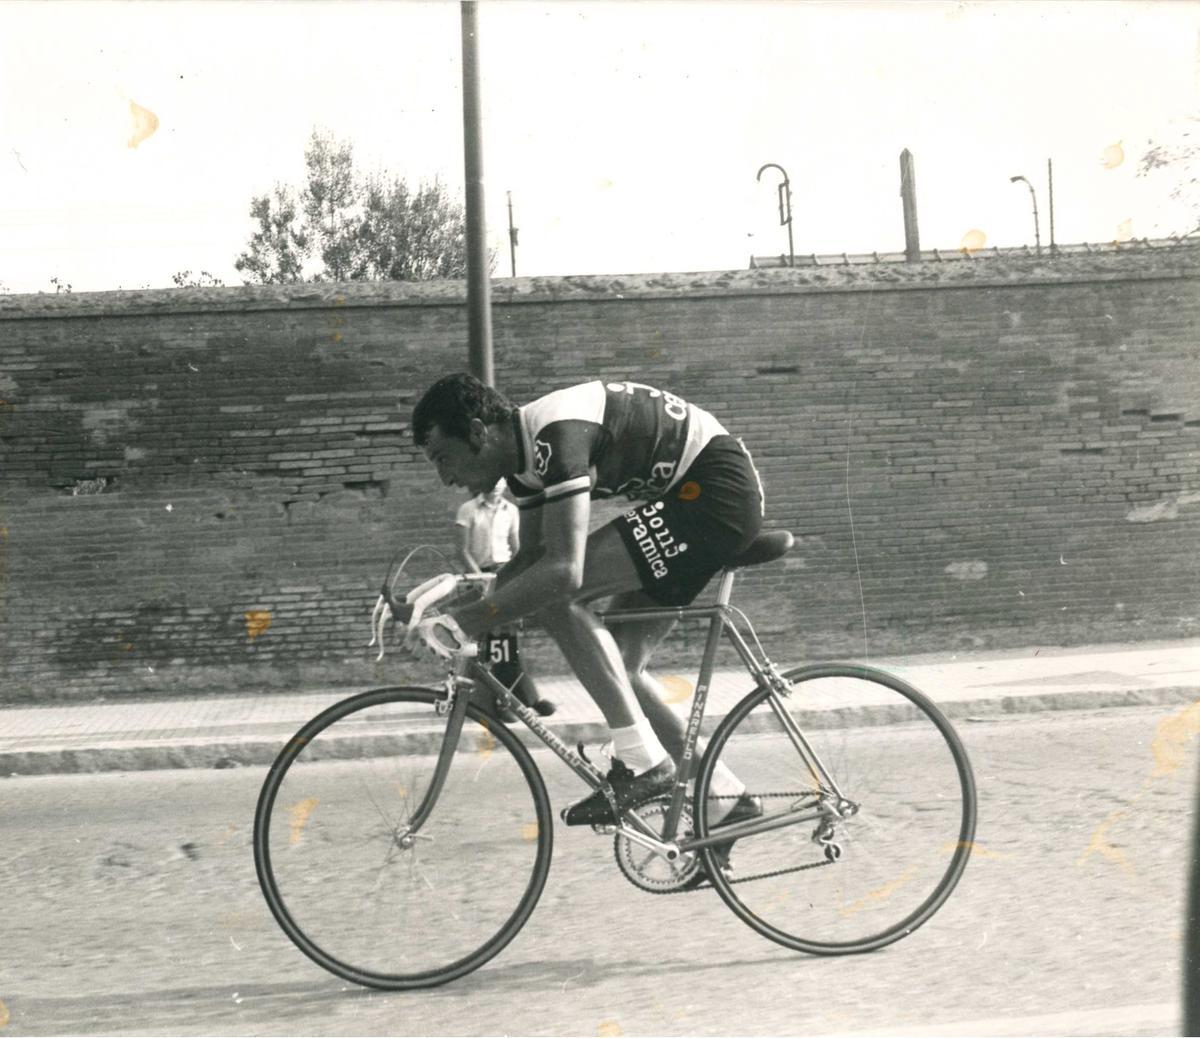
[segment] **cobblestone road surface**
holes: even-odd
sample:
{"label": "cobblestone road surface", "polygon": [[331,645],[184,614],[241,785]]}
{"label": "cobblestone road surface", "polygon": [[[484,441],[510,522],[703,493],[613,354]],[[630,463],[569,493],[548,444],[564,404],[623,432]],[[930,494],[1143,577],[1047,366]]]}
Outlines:
{"label": "cobblestone road surface", "polygon": [[[433,992],[390,994],[354,989],[318,969],[290,945],[269,914],[255,885],[249,830],[263,768],[13,778],[0,781],[0,888],[4,913],[0,976],[0,1034],[118,1033],[237,1034],[832,1034],[836,1033],[1177,1034],[1185,871],[1196,774],[1194,743],[1200,707],[1146,707],[963,720],[957,724],[971,752],[981,795],[977,850],[961,885],[939,915],[913,936],[877,954],[839,959],[808,958],[772,945],[739,923],[712,892],[658,898],[635,891],[615,870],[609,840],[559,826],[550,881],[532,920],[509,948],[476,974]],[[577,794],[572,776],[541,757],[556,808]]]}

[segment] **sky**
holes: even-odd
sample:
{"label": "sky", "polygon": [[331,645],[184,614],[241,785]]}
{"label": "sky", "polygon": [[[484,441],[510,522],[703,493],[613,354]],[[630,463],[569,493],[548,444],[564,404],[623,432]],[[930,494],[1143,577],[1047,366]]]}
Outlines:
{"label": "sky", "polygon": [[[526,3],[483,0],[479,12],[487,221],[498,277],[509,275],[507,191],[519,229],[518,276],[745,269],[752,255],[780,254],[788,245],[777,211],[777,170],[757,171],[775,162],[789,173],[796,253],[903,251],[898,155],[906,148],[914,154],[921,244],[953,251],[969,240],[1000,247],[1033,243],[1032,205],[1025,175],[1037,193],[1043,243],[1049,241],[1048,158],[1053,160],[1055,238],[1060,245],[1190,232],[1197,214],[1168,196],[1177,175],[1136,176],[1148,140],[1176,139],[1200,113],[1200,3],[1192,0],[762,2],[702,0]],[[244,281],[232,264],[254,231],[248,205],[276,183],[301,183],[304,145],[315,126],[352,143],[358,165],[418,181],[436,177],[457,193],[463,185],[460,12],[458,3],[393,0],[0,1],[0,292],[54,291],[54,278],[78,291],[170,286],[177,270],[206,271],[234,286]]]}

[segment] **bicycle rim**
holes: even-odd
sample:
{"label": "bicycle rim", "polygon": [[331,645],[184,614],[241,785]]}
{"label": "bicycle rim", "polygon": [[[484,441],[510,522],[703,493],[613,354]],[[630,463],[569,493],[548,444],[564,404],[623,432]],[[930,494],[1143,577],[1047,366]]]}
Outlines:
{"label": "bicycle rim", "polygon": [[[870,951],[900,939],[927,921],[951,893],[968,861],[976,823],[976,797],[972,773],[964,748],[950,724],[924,695],[893,675],[867,667],[833,664],[796,669],[787,674],[794,689],[788,698],[757,690],[741,701],[715,731],[698,778],[695,812],[697,832],[706,836],[732,802],[739,782],[762,803],[764,819],[789,817],[793,823],[736,841],[727,873],[717,868],[711,852],[705,851],[705,864],[717,892],[741,919],[763,935],[790,948],[817,954],[841,954]],[[772,701],[795,723],[845,802],[806,764]]]}
{"label": "bicycle rim", "polygon": [[404,839],[406,822],[418,808],[433,777],[445,721],[432,708],[438,694],[430,690],[389,688],[359,694],[329,708],[302,728],[275,761],[262,788],[255,818],[254,847],[258,877],[270,908],[288,937],[308,956],[334,974],[363,985],[389,989],[422,988],[444,983],[478,968],[505,947],[529,917],[543,889],[551,860],[553,822],[545,787],[527,750],[506,728],[469,705],[457,749],[432,813],[411,841]]}

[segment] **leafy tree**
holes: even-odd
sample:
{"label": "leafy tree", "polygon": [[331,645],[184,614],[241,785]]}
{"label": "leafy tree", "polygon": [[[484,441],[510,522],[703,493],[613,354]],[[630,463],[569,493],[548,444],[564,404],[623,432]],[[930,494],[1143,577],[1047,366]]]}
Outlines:
{"label": "leafy tree", "polygon": [[234,265],[237,270],[248,275],[251,281],[265,284],[303,281],[303,265],[310,248],[308,235],[298,223],[298,205],[293,193],[284,185],[276,184],[272,195],[257,196],[251,200],[250,216],[258,222],[258,229],[251,237],[248,249],[237,258]]}
{"label": "leafy tree", "polygon": [[402,178],[360,173],[355,166],[352,145],[315,129],[305,151],[306,183],[298,190],[277,184],[272,195],[253,198],[250,212],[259,227],[234,265],[254,283],[284,283],[305,281],[400,280],[464,277],[466,273],[465,215],[462,205],[455,201],[436,179],[413,190]]}
{"label": "leafy tree", "polygon": [[1190,117],[1172,126],[1160,140],[1151,139],[1139,162],[1137,173],[1139,177],[1158,176],[1171,178],[1169,197],[1183,204],[1191,211],[1192,227],[1187,233],[1191,234],[1200,231],[1200,117]]}
{"label": "leafy tree", "polygon": [[[353,164],[352,146],[345,142],[341,143],[314,131],[305,154],[307,181],[300,198],[308,239],[313,243],[324,266],[324,274],[332,281],[350,280],[359,244],[356,228],[360,207],[361,186],[357,183]],[[315,280],[326,280],[319,275]]]}
{"label": "leafy tree", "polygon": [[176,272],[172,276],[172,280],[176,287],[222,287],[224,282],[207,271],[200,271],[195,274],[190,270]]}
{"label": "leafy tree", "polygon": [[465,215],[462,206],[451,200],[439,182],[422,183],[414,193],[402,178],[387,180],[374,176],[365,183],[362,214],[359,226],[360,254],[355,276],[372,279],[413,280],[466,277]]}

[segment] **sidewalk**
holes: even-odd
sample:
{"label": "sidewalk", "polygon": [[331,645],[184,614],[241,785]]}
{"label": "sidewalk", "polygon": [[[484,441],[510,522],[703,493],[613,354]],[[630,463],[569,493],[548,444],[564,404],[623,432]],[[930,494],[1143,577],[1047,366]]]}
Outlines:
{"label": "sidewalk", "polygon": [[[138,702],[0,709],[0,777],[84,772],[268,765],[297,728],[319,711],[356,690],[342,689],[312,693],[217,696]],[[872,664],[897,674],[930,696],[952,718],[1070,709],[1188,704],[1200,698],[1200,640],[1113,646],[1033,649],[870,660]],[[548,723],[567,743],[604,741],[608,733],[594,705],[573,677],[540,677],[539,689],[559,707]],[[720,671],[714,676],[707,717],[721,717],[749,690],[750,682],[742,671]],[[402,741],[407,752],[431,752],[437,741],[436,719],[431,715],[406,723]],[[669,695],[686,711],[694,676],[665,676]]]}

